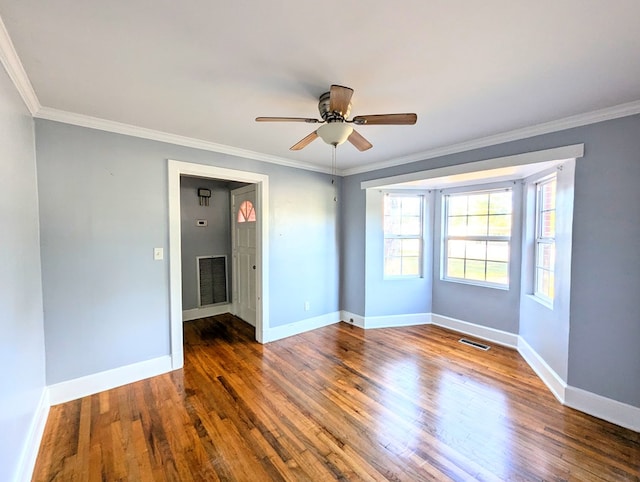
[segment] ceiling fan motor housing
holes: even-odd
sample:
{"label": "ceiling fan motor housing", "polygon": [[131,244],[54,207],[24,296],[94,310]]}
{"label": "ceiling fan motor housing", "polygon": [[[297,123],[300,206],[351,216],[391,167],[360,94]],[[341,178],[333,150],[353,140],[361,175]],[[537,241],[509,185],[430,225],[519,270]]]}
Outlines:
{"label": "ceiling fan motor housing", "polygon": [[318,108],[321,118],[326,122],[344,122],[348,117],[350,113],[351,107],[351,103],[349,102],[346,112],[335,112],[330,110],[330,92],[325,92],[319,97]]}

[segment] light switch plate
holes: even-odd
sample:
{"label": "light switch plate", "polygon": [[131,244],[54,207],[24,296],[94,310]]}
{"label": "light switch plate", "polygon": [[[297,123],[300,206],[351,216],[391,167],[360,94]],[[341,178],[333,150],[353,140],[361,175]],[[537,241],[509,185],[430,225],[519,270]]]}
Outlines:
{"label": "light switch plate", "polygon": [[163,248],[154,248],[154,260],[163,260]]}

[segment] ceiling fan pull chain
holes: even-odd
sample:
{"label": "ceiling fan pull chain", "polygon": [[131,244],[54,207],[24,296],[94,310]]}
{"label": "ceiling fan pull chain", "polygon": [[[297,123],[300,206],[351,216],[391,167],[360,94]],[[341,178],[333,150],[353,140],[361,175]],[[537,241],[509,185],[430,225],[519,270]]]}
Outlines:
{"label": "ceiling fan pull chain", "polygon": [[331,182],[334,187],[334,202],[337,202],[337,184],[336,180],[337,170],[336,158],[337,146],[333,144],[332,149],[332,178]]}

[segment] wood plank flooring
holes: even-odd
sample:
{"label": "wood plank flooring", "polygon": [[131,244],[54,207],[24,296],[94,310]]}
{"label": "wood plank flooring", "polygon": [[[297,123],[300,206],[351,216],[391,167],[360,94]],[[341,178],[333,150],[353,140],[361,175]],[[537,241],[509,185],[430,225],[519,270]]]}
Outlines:
{"label": "wood plank flooring", "polygon": [[560,405],[515,351],[494,345],[487,353],[458,343],[460,335],[431,325],[367,331],[342,323],[265,345],[253,342],[253,328],[228,314],[185,323],[185,369],[52,407],[33,477],[34,481],[270,481],[387,480],[400,481],[453,480],[556,480],[601,481],[640,480],[640,435]]}

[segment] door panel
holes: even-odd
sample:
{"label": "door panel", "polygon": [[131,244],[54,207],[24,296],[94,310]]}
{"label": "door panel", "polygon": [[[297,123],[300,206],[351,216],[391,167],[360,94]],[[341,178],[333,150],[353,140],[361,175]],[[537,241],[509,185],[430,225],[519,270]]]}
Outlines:
{"label": "door panel", "polygon": [[255,185],[242,188],[232,191],[232,207],[233,231],[234,235],[233,244],[234,280],[234,303],[236,307],[237,315],[245,321],[255,326],[256,322],[257,296],[257,277],[256,254],[257,239],[255,203],[256,198]]}

